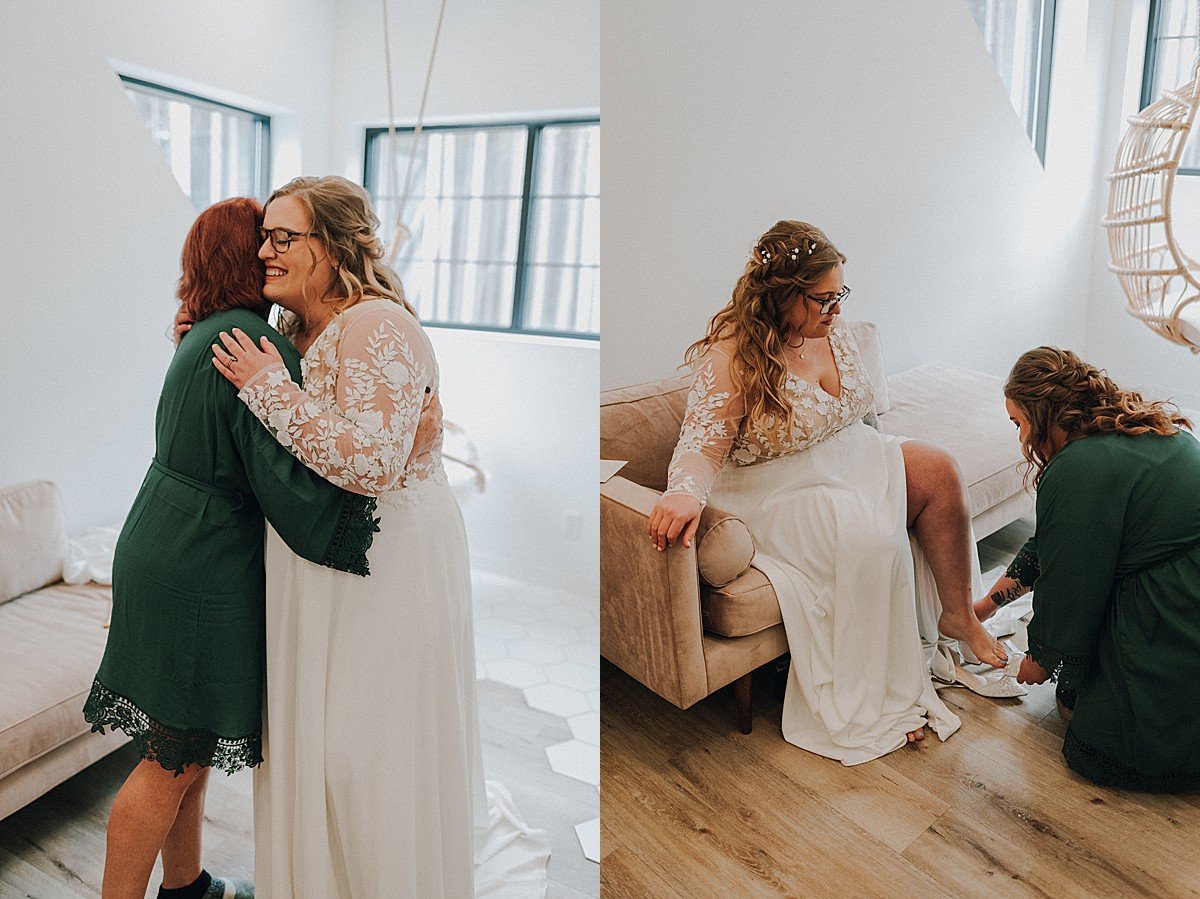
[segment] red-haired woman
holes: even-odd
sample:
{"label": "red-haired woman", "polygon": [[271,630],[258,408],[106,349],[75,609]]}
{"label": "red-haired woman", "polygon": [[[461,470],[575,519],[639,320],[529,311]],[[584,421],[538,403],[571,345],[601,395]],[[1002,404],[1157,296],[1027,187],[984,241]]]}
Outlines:
{"label": "red-haired woman", "polygon": [[1074,709],[1062,751],[1070,767],[1093,782],[1127,789],[1176,792],[1200,788],[1200,542],[1200,444],[1185,430],[1188,420],[1163,403],[1146,401],[1136,392],[1122,390],[1102,372],[1069,351],[1043,346],[1023,354],[1013,368],[1004,389],[1009,415],[1016,426],[1037,487],[1037,531],[987,598],[975,605],[982,619],[1007,601],[1034,588],[1034,615],[1029,626],[1029,650],[1018,679],[1035,684],[1056,676],[1060,698]]}
{"label": "red-haired woman", "polygon": [[264,320],[270,304],[262,299],[263,265],[256,258],[263,209],[254,200],[239,198],[216,203],[197,218],[184,243],[179,297],[195,322],[168,367],[157,411],[155,456],[122,531],[114,560],[112,624],[105,653],[83,713],[96,731],[110,725],[129,734],[142,758],[118,793],[109,819],[103,898],[143,897],[155,859],[163,853],[163,897],[248,896],[254,891],[210,877],[200,866],[200,833],[207,774],[214,767],[230,772],[260,763],[264,658],[264,515],[296,554],[331,568],[367,575],[366,551],[372,542],[374,500],[337,489],[297,461],[258,422],[212,365],[209,347],[221,331],[233,328],[272,340],[293,376],[299,376],[299,355]]}

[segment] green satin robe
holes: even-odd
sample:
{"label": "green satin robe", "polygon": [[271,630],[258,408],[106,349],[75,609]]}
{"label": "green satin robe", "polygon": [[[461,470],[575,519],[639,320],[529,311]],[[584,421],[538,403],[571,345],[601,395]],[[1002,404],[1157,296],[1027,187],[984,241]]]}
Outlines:
{"label": "green satin robe", "polygon": [[178,772],[192,762],[232,770],[260,762],[265,662],[265,619],[264,516],[295,553],[307,560],[356,575],[368,575],[366,555],[376,529],[373,499],[337,489],[292,456],[237,398],[237,389],[213,367],[211,346],[221,332],[237,327],[255,340],[266,335],[277,347],[295,381],[300,382],[300,357],[294,347],[251,311],[238,309],[215,314],[195,324],[182,340],[167,372],[156,416],[156,454],[120,534],[113,565],[113,614],[106,650],[83,714],[96,731],[108,724],[131,734],[142,755]]}
{"label": "green satin robe", "polygon": [[1184,431],[1170,436],[1098,434],[1075,440],[1061,450],[1046,469],[1038,489],[1036,535],[1018,557],[1018,567],[1037,572],[1029,635],[1031,657],[1058,677],[1060,694],[1074,697],[1074,711],[1062,751],[1071,768],[1099,784],[1149,791],[1180,791],[1200,788],[1200,444]]}

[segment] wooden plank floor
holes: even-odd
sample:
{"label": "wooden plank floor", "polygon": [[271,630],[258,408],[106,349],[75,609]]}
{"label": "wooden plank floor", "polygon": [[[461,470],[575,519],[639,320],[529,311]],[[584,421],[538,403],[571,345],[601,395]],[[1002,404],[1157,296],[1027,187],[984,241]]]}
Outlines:
{"label": "wooden plank floor", "polygon": [[[736,730],[733,697],[724,690],[686,711],[676,709],[606,662],[602,664],[602,897],[867,896],[1040,897],[1200,896],[1200,795],[1158,796],[1097,788],[1067,769],[1060,753],[1065,726],[1056,709],[1052,684],[1036,686],[1022,699],[988,700],[957,687],[941,694],[963,720],[962,729],[943,744],[931,732],[921,744],[850,769],[785,743],[780,732],[781,704],[769,666],[756,676],[754,731],[744,736]],[[1032,531],[1032,521],[1022,520],[983,542],[979,550],[985,569],[1007,562]]]}
{"label": "wooden plank floor", "polygon": [[[487,680],[478,682],[482,741],[487,776],[508,786],[519,811],[528,824],[546,830],[552,844],[549,899],[573,899],[598,895],[598,867],[582,856],[573,825],[596,815],[596,788],[548,770],[544,747],[572,739],[564,720],[529,708],[518,689]],[[136,755],[128,744],[0,823],[0,899],[90,899],[99,895],[103,864],[107,815],[116,792],[135,763]],[[204,862],[209,871],[253,880],[252,775],[244,770],[232,776],[217,774],[210,780],[205,813]],[[157,865],[147,896],[155,897],[161,869]]]}

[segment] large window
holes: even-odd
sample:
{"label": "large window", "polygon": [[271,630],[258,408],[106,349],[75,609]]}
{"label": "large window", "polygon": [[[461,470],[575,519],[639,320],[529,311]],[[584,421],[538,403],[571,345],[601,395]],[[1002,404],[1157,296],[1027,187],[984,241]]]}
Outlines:
{"label": "large window", "polygon": [[[440,126],[423,128],[413,169],[405,219],[412,232],[396,260],[407,296],[427,323],[491,330],[592,337],[599,336],[599,122],[590,120],[479,126]],[[388,129],[367,129],[364,184],[371,194],[389,240],[396,220],[396,209],[414,148],[413,129],[397,130],[395,138],[396,166],[391,165]]]}
{"label": "large window", "polygon": [[1014,107],[1021,118],[1040,159],[1045,160],[1045,153],[1056,0],[967,0],[970,10],[1009,94]]}
{"label": "large window", "polygon": [[250,196],[265,200],[269,182],[269,117],[129,77],[121,76],[125,88],[143,122],[150,131],[180,186],[198,211],[230,196]]}
{"label": "large window", "polygon": [[[1142,108],[1160,98],[1164,91],[1179,87],[1191,80],[1200,43],[1200,31],[1195,0],[1151,0],[1150,7],[1141,101]],[[1179,174],[1200,175],[1200,140],[1193,135],[1185,147],[1178,171]]]}

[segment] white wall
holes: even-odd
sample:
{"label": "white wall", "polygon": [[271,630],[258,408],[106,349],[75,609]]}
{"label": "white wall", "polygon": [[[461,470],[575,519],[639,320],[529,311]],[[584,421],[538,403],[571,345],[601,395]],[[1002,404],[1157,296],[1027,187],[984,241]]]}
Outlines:
{"label": "white wall", "polygon": [[1091,238],[1097,214],[1091,180],[1098,141],[1089,123],[1099,116],[1098,73],[1107,59],[1107,41],[1097,47],[1096,2],[1061,0],[1047,167],[1043,171],[963,1],[805,3],[713,1],[703,4],[609,0],[603,22],[605,132],[603,240],[606,276],[602,386],[610,387],[668,375],[728,296],[757,237],[781,217],[817,223],[849,258],[845,278],[854,291],[844,313],[878,322],[890,373],[936,358],[1003,375],[1020,351],[1041,343],[1081,344],[1091,275]]}
{"label": "white wall", "polygon": [[[1103,367],[1122,385],[1142,389],[1155,398],[1171,397],[1187,408],[1200,409],[1200,357],[1163,339],[1125,312],[1125,296],[1115,276],[1106,269],[1110,257],[1106,237],[1098,227],[1092,252],[1092,274],[1086,346],[1087,360]],[[1113,41],[1108,62],[1107,97],[1102,125],[1102,153],[1095,174],[1101,203],[1108,203],[1104,176],[1113,166],[1117,149],[1126,127],[1126,118],[1139,109],[1144,58],[1147,0],[1113,4],[1111,32],[1122,37]],[[1193,258],[1200,256],[1200,176],[1177,176],[1172,206],[1173,222],[1179,245]]]}
{"label": "white wall", "polygon": [[[71,530],[122,521],[153,451],[153,411],[171,348],[162,334],[172,314],[179,250],[194,214],[120,87],[111,67],[272,114],[273,180],[336,171],[361,179],[363,126],[387,123],[379,3],[368,0],[182,4],[119,0],[100,5],[58,1],[0,6],[0,121],[0,249],[11,286],[0,300],[0,368],[7,385],[0,397],[2,484],[35,478],[51,478],[63,487]],[[476,564],[510,576],[532,578],[594,596],[598,566],[596,402],[599,348],[595,342],[548,340],[439,330],[432,335],[439,354],[447,415],[468,429],[494,479],[487,493],[466,505],[468,528]],[[432,120],[520,118],[599,109],[598,6],[593,0],[458,0],[450,3],[428,108]],[[410,119],[416,112],[438,0],[392,5],[398,113]]]}
{"label": "white wall", "polygon": [[[600,107],[599,0],[449,0],[426,108],[428,122],[507,120],[572,112],[597,113]],[[335,164],[345,177],[362,180],[364,127],[388,125],[382,16],[379,0],[334,0],[336,9],[335,63],[331,68],[335,92],[336,123],[333,149]],[[440,0],[412,0],[390,6],[390,41],[393,60],[394,110],[400,125],[415,121],[421,99]]]}
{"label": "white wall", "polygon": [[568,590],[594,606],[598,588],[599,542],[597,455],[600,344],[534,336],[498,338],[481,332],[439,328],[429,330],[441,369],[443,406],[448,419],[464,426],[479,449],[490,479],[487,491],[463,504],[473,567]]}
{"label": "white wall", "polygon": [[207,92],[285,114],[306,136],[286,155],[297,172],[308,152],[324,166],[328,143],[328,90],[322,87],[319,61],[328,57],[330,11],[323,0],[251,5],[230,0],[190,5],[115,0],[101,5],[58,0],[44,3],[10,3],[0,6],[0,196],[0,251],[7,285],[0,298],[0,368],[6,387],[0,394],[2,484],[37,478],[56,480],[63,491],[70,530],[122,522],[152,455],[155,405],[171,349],[163,333],[173,313],[180,247],[194,214],[120,86],[110,59],[142,72],[174,76],[175,87],[208,86]]}
{"label": "white wall", "polygon": [[[558,340],[443,329],[430,330],[441,367],[445,416],[467,429],[492,477],[487,493],[470,501],[464,510],[474,566],[571,590],[593,603],[598,587],[598,481],[597,477],[599,346],[595,341]],[[427,118],[430,122],[516,120],[599,110],[599,3],[594,0],[450,0],[427,104]],[[337,0],[333,74],[335,115],[332,169],[361,182],[365,127],[387,125],[386,81],[380,6],[376,0]],[[413,122],[420,100],[438,8],[438,0],[423,0],[390,7],[395,112],[400,122]]]}

